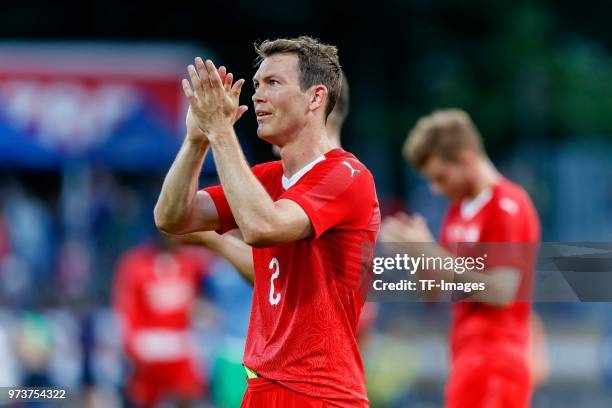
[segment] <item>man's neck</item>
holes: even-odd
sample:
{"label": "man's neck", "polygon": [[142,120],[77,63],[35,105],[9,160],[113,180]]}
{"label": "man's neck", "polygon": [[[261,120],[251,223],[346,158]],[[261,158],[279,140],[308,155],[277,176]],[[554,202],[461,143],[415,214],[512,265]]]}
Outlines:
{"label": "man's neck", "polygon": [[477,173],[478,175],[472,188],[467,198],[473,198],[477,197],[480,193],[487,189],[492,187],[499,182],[502,176],[488,159],[484,158],[479,161]]}
{"label": "man's neck", "polygon": [[294,138],[292,141],[284,145],[280,150],[280,154],[283,167],[284,175],[289,178],[301,169],[310,163],[323,155],[333,148],[330,144],[323,126],[309,133],[303,133]]}
{"label": "man's neck", "polygon": [[341,147],[340,137],[340,133],[335,131],[330,131],[328,128],[327,132],[327,136],[330,144],[330,146],[332,149]]}

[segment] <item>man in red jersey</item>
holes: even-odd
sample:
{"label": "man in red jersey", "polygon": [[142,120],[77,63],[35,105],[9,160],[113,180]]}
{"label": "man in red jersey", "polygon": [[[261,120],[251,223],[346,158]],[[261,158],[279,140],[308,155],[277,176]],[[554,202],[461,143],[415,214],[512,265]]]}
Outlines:
{"label": "man in red jersey", "polygon": [[[201,245],[230,262],[246,281],[252,286],[254,285],[254,270],[252,248],[237,237],[231,234],[220,235],[213,231],[200,231],[177,236],[174,236],[184,244]],[[326,120],[326,132],[332,148],[341,148],[341,129],[348,115],[350,98],[348,82],[346,77],[342,71],[341,78],[341,87],[334,107]],[[377,303],[365,303],[357,328],[357,339],[362,350],[368,338],[368,333],[375,321],[378,313]],[[277,146],[273,146],[275,153],[279,152]],[[225,75],[225,71],[221,68],[221,74]]]}
{"label": "man in red jersey", "polygon": [[[535,252],[534,248],[540,237],[539,220],[531,200],[525,191],[499,174],[484,151],[479,133],[467,114],[457,108],[436,112],[419,120],[408,136],[404,150],[406,158],[429,179],[433,191],[446,195],[451,202],[441,230],[440,242],[445,248],[462,243],[482,243],[496,254],[488,259],[483,272],[473,271],[460,274],[445,270],[428,271],[430,278],[450,282],[483,282],[487,288],[471,297],[472,302],[458,302],[454,304],[450,336],[451,358],[451,370],[446,392],[446,406],[450,408],[529,407],[532,387],[528,369],[530,304],[525,288],[529,287]],[[388,242],[417,243],[435,242],[422,217],[399,214],[385,220],[381,228],[381,240]],[[428,256],[449,256],[442,248],[431,244]],[[487,243],[532,243],[521,245],[496,245]]]}
{"label": "man in red jersey", "polygon": [[[232,85],[232,74],[222,75],[212,62],[199,59],[189,69],[191,82],[184,80],[183,87],[190,104],[187,120],[188,134],[164,182],[155,211],[155,222],[161,230],[173,235],[202,230],[228,231],[239,228],[246,243],[252,246],[255,275],[253,302],[244,358],[244,364],[250,374],[242,407],[368,407],[364,374],[355,334],[357,323],[365,298],[364,284],[370,267],[380,217],[372,174],[353,155],[341,149],[332,149],[325,131],[325,122],[335,103],[340,86],[340,68],[336,48],[306,37],[265,41],[256,46],[260,64],[253,79],[255,90],[253,97],[259,137],[279,147],[281,160],[249,168],[233,130],[233,123],[247,109],[237,103],[243,79]],[[198,175],[208,148],[212,150],[221,184],[197,192]]]}
{"label": "man in red jersey", "polygon": [[[219,235],[214,231],[199,231],[173,237],[182,243],[193,245],[201,245],[230,262],[246,281],[253,287],[254,281],[254,270],[252,248],[237,236],[230,234]],[[331,148],[341,148],[341,129],[348,115],[350,94],[346,76],[341,72],[341,84],[335,105],[328,117],[326,123],[326,131]],[[371,326],[373,318],[376,314],[376,309],[373,303],[365,305],[369,310],[368,321],[358,326],[366,328]],[[222,78],[226,74],[225,67],[220,67],[220,74]],[[279,150],[277,146],[273,145],[274,153],[278,156]]]}
{"label": "man in red jersey", "polygon": [[129,250],[119,259],[113,287],[113,303],[120,320],[124,348],[132,369],[127,388],[127,394],[133,405],[141,407],[152,407],[164,400],[174,400],[187,407],[189,401],[200,400],[205,390],[205,382],[198,366],[195,347],[191,337],[191,322],[205,266],[206,259],[188,250],[180,249],[169,241],[163,240],[156,244],[145,244]]}

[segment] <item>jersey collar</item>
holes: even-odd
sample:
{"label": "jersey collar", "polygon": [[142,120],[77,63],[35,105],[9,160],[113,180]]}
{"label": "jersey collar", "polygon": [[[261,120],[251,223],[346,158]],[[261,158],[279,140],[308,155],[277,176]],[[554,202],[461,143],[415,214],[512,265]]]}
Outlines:
{"label": "jersey collar", "polygon": [[463,219],[471,219],[488,203],[492,196],[492,189],[493,188],[489,187],[480,192],[477,196],[471,199],[466,199],[461,202],[460,209],[460,214]]}
{"label": "jersey collar", "polygon": [[287,190],[294,185],[309,171],[318,163],[326,159],[325,155],[322,155],[305,166],[297,172],[288,178],[283,174],[282,177],[282,185],[285,190]]}

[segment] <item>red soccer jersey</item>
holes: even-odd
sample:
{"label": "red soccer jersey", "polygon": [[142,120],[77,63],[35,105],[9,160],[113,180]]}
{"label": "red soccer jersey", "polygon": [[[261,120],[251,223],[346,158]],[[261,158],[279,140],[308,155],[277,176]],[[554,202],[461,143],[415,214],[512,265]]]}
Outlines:
{"label": "red soccer jersey", "polygon": [[[380,215],[373,178],[368,169],[351,154],[341,149],[334,149],[289,179],[283,176],[282,162],[278,161],[256,166],[252,170],[273,200],[291,199],[302,207],[313,225],[315,234],[312,238],[267,248],[253,248],[255,280],[252,308],[244,358],[244,364],[259,374],[297,392],[325,400],[331,406],[356,408],[368,406],[363,368],[356,337],[357,322],[365,299],[376,237],[380,224]],[[221,222],[221,233],[237,227],[221,186],[206,189],[215,202]]]}
{"label": "red soccer jersey", "polygon": [[[502,266],[514,266],[521,270],[522,280],[519,290],[522,302],[515,302],[505,307],[495,307],[475,302],[458,302],[453,305],[453,312],[450,338],[452,358],[451,380],[463,370],[473,369],[482,364],[493,364],[504,371],[522,376],[526,373],[526,360],[528,353],[528,329],[530,309],[529,297],[524,289],[530,287],[535,253],[535,245],[504,245],[495,244],[486,246],[498,254],[486,262],[487,267]],[[489,243],[537,243],[540,239],[540,229],[538,216],[528,195],[522,188],[503,178],[493,187],[484,191],[472,200],[453,203],[449,209],[442,226],[441,235],[441,242],[445,244],[472,242]],[[508,255],[508,251],[516,252]]]}
{"label": "red soccer jersey", "polygon": [[205,259],[187,250],[163,251],[153,246],[143,245],[130,250],[122,256],[118,263],[113,290],[113,301],[122,323],[122,333],[127,354],[138,363],[154,363],[178,361],[193,357],[193,348],[189,332],[192,310],[198,295],[198,291]]}

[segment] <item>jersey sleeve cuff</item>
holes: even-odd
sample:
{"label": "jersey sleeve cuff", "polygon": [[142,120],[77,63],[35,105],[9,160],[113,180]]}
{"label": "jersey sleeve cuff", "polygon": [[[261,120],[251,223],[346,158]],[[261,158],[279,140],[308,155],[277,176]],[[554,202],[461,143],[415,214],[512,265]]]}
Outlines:
{"label": "jersey sleeve cuff", "polygon": [[223,194],[221,189],[216,190],[214,186],[209,188],[205,188],[204,191],[208,193],[211,197],[216,208],[220,225],[220,228],[215,231],[219,234],[223,234],[229,231],[237,228],[231,209],[228,204]]}

